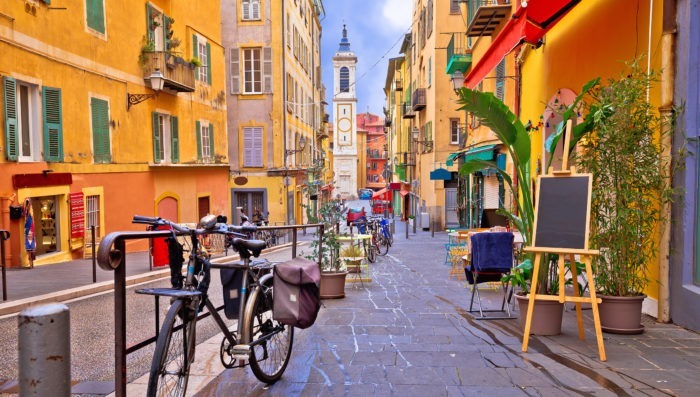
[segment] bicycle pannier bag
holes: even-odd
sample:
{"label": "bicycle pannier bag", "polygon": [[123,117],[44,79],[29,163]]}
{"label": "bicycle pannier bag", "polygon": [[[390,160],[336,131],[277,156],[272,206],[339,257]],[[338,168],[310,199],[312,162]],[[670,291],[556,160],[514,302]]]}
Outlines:
{"label": "bicycle pannier bag", "polygon": [[282,323],[304,329],[314,324],[320,307],[320,269],[316,262],[306,259],[297,257],[289,261],[274,266],[273,318]]}
{"label": "bicycle pannier bag", "polygon": [[240,301],[240,290],[243,283],[243,278],[246,274],[245,270],[241,269],[221,269],[220,274],[223,289],[224,309],[225,316],[229,319],[239,319]]}

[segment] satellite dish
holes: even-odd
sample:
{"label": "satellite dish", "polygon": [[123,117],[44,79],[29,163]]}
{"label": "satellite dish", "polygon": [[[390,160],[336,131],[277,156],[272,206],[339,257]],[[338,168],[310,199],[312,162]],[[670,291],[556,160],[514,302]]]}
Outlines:
{"label": "satellite dish", "polygon": [[234,179],[234,183],[237,185],[245,185],[248,181],[247,177],[243,176],[239,176]]}

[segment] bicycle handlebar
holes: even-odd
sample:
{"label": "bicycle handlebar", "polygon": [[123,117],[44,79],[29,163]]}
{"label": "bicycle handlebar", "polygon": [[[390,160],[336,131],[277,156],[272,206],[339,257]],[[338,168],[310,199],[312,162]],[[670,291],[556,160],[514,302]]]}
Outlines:
{"label": "bicycle handlebar", "polygon": [[[251,225],[240,226],[221,223],[216,223],[212,228],[195,229],[203,233],[233,234],[244,238],[248,236],[244,233],[253,233],[257,231],[257,226]],[[192,229],[179,225],[171,221],[158,217],[151,217],[138,215],[134,215],[132,219],[132,223],[139,224],[145,224],[153,226],[159,226],[164,225],[172,227],[177,233],[189,233]]]}

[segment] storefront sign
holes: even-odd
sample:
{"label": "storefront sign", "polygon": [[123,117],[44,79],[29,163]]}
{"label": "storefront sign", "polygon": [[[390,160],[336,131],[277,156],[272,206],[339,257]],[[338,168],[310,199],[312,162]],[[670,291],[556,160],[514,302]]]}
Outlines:
{"label": "storefront sign", "polygon": [[81,191],[80,193],[73,193],[69,194],[70,208],[71,234],[71,238],[80,238],[84,236],[85,213],[84,206],[84,195]]}

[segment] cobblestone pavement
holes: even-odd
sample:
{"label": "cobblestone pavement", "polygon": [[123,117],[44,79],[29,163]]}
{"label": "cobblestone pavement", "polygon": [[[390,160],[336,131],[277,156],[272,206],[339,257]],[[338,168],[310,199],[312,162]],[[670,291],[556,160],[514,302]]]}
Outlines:
{"label": "cobblestone pavement", "polygon": [[[521,353],[522,332],[519,320],[476,320],[468,313],[470,292],[463,282],[448,278],[449,268],[443,264],[446,233],[419,232],[406,240],[399,228],[396,241],[388,256],[371,265],[372,282],[363,284],[347,284],[345,299],[325,300],[316,325],[306,330],[297,330],[292,359],[281,381],[269,387],[259,383],[248,369],[223,370],[197,392],[197,396],[263,395],[278,396],[301,395],[337,396],[458,396],[462,395],[521,396],[686,396],[697,395],[700,384],[697,374],[700,364],[700,335],[673,325],[659,324],[649,318],[645,319],[645,332],[640,335],[604,335],[607,361],[599,361],[591,312],[584,310],[585,341],[579,340],[574,309],[564,313],[563,335],[548,337],[531,337],[528,352]],[[498,296],[494,291],[484,290],[490,308],[498,307]]]}

